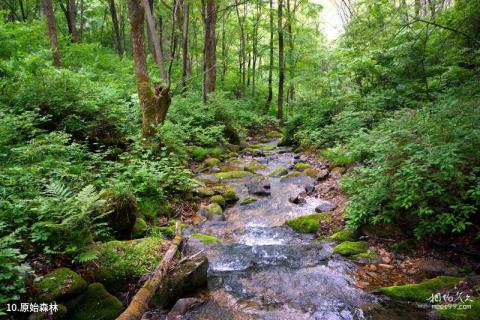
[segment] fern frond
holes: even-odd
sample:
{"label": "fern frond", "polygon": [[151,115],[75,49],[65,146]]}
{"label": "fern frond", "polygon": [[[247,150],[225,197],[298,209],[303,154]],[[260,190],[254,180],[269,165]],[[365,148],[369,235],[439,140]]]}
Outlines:
{"label": "fern frond", "polygon": [[46,186],[46,188],[45,193],[49,196],[53,198],[55,198],[59,200],[65,200],[71,197],[72,194],[69,188],[63,184],[59,182],[54,181]]}

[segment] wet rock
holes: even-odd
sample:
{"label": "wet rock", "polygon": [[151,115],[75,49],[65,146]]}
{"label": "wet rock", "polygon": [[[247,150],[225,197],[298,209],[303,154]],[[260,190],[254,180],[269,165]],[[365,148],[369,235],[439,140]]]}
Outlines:
{"label": "wet rock", "polygon": [[319,213],[322,212],[326,212],[331,211],[336,209],[337,207],[336,205],[327,201],[324,201],[315,208],[315,212]]}
{"label": "wet rock", "polygon": [[178,300],[167,315],[165,320],[173,320],[178,319],[190,310],[203,303],[205,301],[200,299],[194,298],[183,298]]}
{"label": "wet rock", "polygon": [[294,159],[298,160],[299,158],[300,160],[300,154],[295,154],[294,157]]}
{"label": "wet rock", "polygon": [[416,264],[416,268],[419,269],[419,273],[423,274],[424,277],[429,278],[445,275],[448,276],[459,276],[460,274],[457,267],[453,264],[446,261],[434,259],[427,260],[422,260],[420,263]]}
{"label": "wet rock", "polygon": [[270,177],[279,177],[284,176],[288,174],[288,169],[283,167],[280,167],[269,174]]}
{"label": "wet rock", "polygon": [[48,302],[56,300],[57,301],[63,301],[67,298],[77,295],[84,291],[87,287],[87,283],[80,275],[68,268],[59,268],[47,274],[39,281],[38,285],[42,299]]}
{"label": "wet rock", "polygon": [[94,283],[89,285],[86,291],[82,295],[67,302],[66,304],[68,312],[67,317],[72,320],[100,319],[105,320],[114,320],[121,314],[124,309],[123,304],[114,296],[109,293],[101,283]]}
{"label": "wet rock", "polygon": [[155,295],[153,301],[157,306],[169,306],[179,299],[207,285],[207,279],[208,261],[205,256],[201,256],[186,262],[177,267],[165,277]]}
{"label": "wet rock", "polygon": [[322,181],[326,179],[329,175],[329,170],[327,169],[323,169],[319,171],[318,170],[317,178],[316,176],[317,181]]}
{"label": "wet rock", "polygon": [[302,197],[298,196],[291,196],[288,198],[289,202],[290,202],[294,204],[301,205],[306,204],[306,200]]}
{"label": "wet rock", "polygon": [[315,191],[315,187],[312,185],[309,185],[305,186],[305,191],[307,194],[311,194]]}
{"label": "wet rock", "polygon": [[270,191],[270,184],[267,179],[263,178],[259,179],[254,179],[250,180],[250,182],[245,185],[247,188],[249,194],[257,195],[262,196],[267,196],[271,194]]}

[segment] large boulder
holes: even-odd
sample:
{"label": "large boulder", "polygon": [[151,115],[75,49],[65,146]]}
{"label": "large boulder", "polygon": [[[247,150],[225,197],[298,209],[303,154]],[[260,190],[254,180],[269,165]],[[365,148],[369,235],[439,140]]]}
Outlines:
{"label": "large boulder", "polygon": [[46,302],[55,301],[65,301],[66,299],[81,293],[87,288],[87,283],[80,275],[68,268],[59,268],[45,275],[38,283],[38,287],[40,290],[40,296],[42,300]]}
{"label": "large boulder", "polygon": [[161,306],[171,306],[174,302],[188,294],[195,292],[197,289],[205,287],[207,284],[208,259],[203,255],[192,260],[187,261],[176,268],[164,278],[153,299],[154,304]]}
{"label": "large boulder", "polygon": [[67,302],[67,318],[71,320],[114,320],[123,312],[124,307],[120,301],[114,296],[109,293],[101,283],[94,283],[89,285],[86,291],[82,295]]}

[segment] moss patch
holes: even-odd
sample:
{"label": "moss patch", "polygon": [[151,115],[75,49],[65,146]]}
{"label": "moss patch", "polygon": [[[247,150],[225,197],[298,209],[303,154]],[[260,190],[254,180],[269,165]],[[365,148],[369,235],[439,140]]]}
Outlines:
{"label": "moss patch", "polygon": [[452,307],[453,308],[438,309],[437,311],[444,319],[449,320],[477,320],[480,314],[480,299],[473,299],[473,301],[465,302],[466,305],[471,305],[471,309],[460,309]]}
{"label": "moss patch", "polygon": [[330,240],[342,242],[345,241],[354,241],[355,239],[354,232],[351,231],[347,229],[343,229],[335,233],[328,238]]}
{"label": "moss patch", "polygon": [[196,188],[195,191],[196,194],[201,197],[206,197],[213,196],[215,194],[214,190],[211,189],[207,187],[198,187],[200,188]]}
{"label": "moss patch", "polygon": [[253,197],[247,197],[245,198],[240,201],[240,205],[246,205],[257,201],[257,198]]}
{"label": "moss patch", "polygon": [[135,281],[143,275],[153,271],[163,256],[161,245],[165,240],[159,237],[151,237],[140,240],[122,241],[112,241],[93,246],[98,253],[97,266],[94,272],[97,280],[105,285],[110,291],[115,292],[123,290],[128,283]]}
{"label": "moss patch", "polygon": [[352,258],[357,259],[376,259],[378,256],[377,252],[376,252],[373,250],[367,250],[369,251],[353,255]]}
{"label": "moss patch", "polygon": [[288,174],[288,169],[283,167],[281,167],[276,169],[269,174],[270,177],[276,177],[283,176],[287,174]]}
{"label": "moss patch", "polygon": [[318,176],[319,172],[316,170],[309,168],[308,168],[304,170],[303,173],[310,177],[315,178]]}
{"label": "moss patch", "polygon": [[220,205],[216,203],[210,203],[212,204],[208,205],[206,209],[209,215],[213,215],[213,214],[217,215],[221,215],[223,212],[223,211]]}
{"label": "moss patch", "polygon": [[68,304],[67,303],[68,313],[68,319],[75,320],[96,320],[100,319],[105,320],[114,320],[121,314],[124,308],[121,302],[107,291],[101,283],[94,283],[89,285],[86,291],[79,298],[75,299]]}
{"label": "moss patch", "polygon": [[252,161],[244,167],[244,170],[249,172],[254,173],[258,170],[261,170],[266,168],[266,166],[257,162],[258,161]]}
{"label": "moss patch", "polygon": [[395,286],[380,288],[378,291],[382,293],[395,299],[412,301],[421,302],[425,303],[429,297],[440,289],[453,286],[459,282],[461,278],[448,276],[440,276],[435,278],[422,281],[421,283],[415,284],[410,284],[399,286]]}
{"label": "moss patch", "polygon": [[294,167],[296,169],[303,170],[309,168],[310,168],[311,165],[309,163],[303,162],[298,162],[300,163],[296,163]]}
{"label": "moss patch", "polygon": [[132,234],[133,238],[139,238],[145,236],[146,233],[148,229],[148,226],[145,220],[141,218],[137,218],[135,223],[132,229]]}
{"label": "moss patch", "polygon": [[283,134],[281,132],[277,131],[272,131],[268,132],[265,136],[265,137],[270,138],[282,138],[283,136]]}
{"label": "moss patch", "polygon": [[246,171],[231,171],[229,172],[222,172],[214,174],[215,177],[222,180],[233,179],[243,178],[244,177],[254,175],[250,172]]}
{"label": "moss patch", "polygon": [[416,246],[416,241],[413,239],[406,239],[408,240],[403,240],[399,242],[392,245],[391,247],[393,251],[400,253],[407,253],[413,250]]}
{"label": "moss patch", "polygon": [[335,247],[333,251],[334,253],[338,253],[347,256],[351,256],[356,255],[367,252],[368,248],[368,243],[364,241],[358,241],[354,242],[350,241],[346,241],[341,243],[336,246]]}
{"label": "moss patch", "polygon": [[203,244],[208,244],[217,243],[221,242],[220,239],[214,236],[208,235],[206,234],[197,233],[190,235],[194,238],[196,238],[200,239]]}
{"label": "moss patch", "polygon": [[296,231],[302,233],[315,233],[320,227],[320,221],[326,221],[328,222],[332,220],[332,215],[325,213],[317,213],[313,214],[302,216],[286,221],[287,225]]}
{"label": "moss patch", "polygon": [[220,162],[220,160],[216,158],[208,158],[204,161],[204,165],[208,167],[212,167],[218,165]]}
{"label": "moss patch", "polygon": [[41,292],[41,298],[46,301],[62,300],[66,297],[70,297],[79,294],[86,289],[87,283],[80,275],[68,268],[59,268],[47,274],[39,281],[38,286]]}
{"label": "moss patch", "polygon": [[225,206],[226,202],[223,196],[219,195],[215,195],[211,197],[210,200],[211,203],[215,203],[223,207]]}
{"label": "moss patch", "polygon": [[290,173],[289,173],[281,177],[280,181],[283,182],[287,181],[289,178],[296,177],[302,174],[301,172],[295,171]]}

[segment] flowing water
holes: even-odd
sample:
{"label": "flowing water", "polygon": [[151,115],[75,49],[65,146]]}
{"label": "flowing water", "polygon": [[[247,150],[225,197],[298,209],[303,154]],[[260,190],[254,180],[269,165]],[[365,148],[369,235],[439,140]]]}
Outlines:
{"label": "flowing water", "polygon": [[[351,261],[332,254],[332,243],[317,240],[312,236],[297,233],[284,225],[287,219],[312,213],[321,200],[313,197],[306,197],[307,202],[302,206],[293,204],[288,201],[289,196],[295,196],[304,190],[305,186],[313,184],[313,179],[302,175],[282,181],[279,177],[269,177],[268,174],[278,168],[291,166],[294,162],[294,154],[286,150],[278,148],[261,157],[243,157],[238,160],[245,164],[252,160],[266,164],[268,169],[257,171],[268,179],[271,195],[262,197],[258,196],[258,201],[247,205],[236,204],[224,211],[224,221],[207,221],[189,231],[213,235],[220,239],[221,243],[205,245],[195,238],[189,239],[187,249],[190,254],[203,249],[209,260],[209,274],[208,291],[198,294],[205,302],[183,315],[181,319],[426,319],[426,313],[413,306],[395,304],[355,287],[352,278],[348,275],[356,267]],[[252,177],[224,181],[233,187],[241,199],[250,196],[246,187]],[[202,178],[212,180],[216,179],[205,173]]]}

